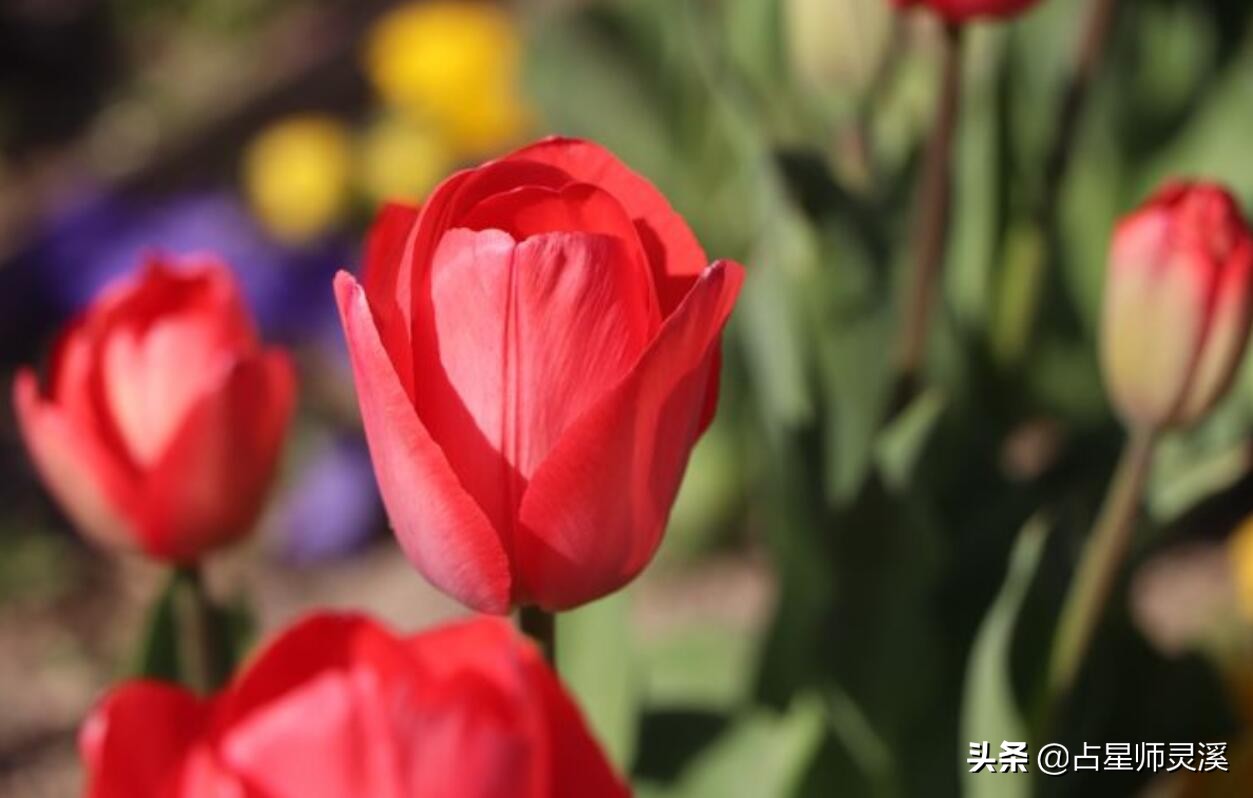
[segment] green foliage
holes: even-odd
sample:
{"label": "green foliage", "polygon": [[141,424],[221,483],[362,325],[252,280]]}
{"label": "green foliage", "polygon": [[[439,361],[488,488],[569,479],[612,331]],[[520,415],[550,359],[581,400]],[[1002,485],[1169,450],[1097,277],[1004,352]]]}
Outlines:
{"label": "green foliage", "polygon": [[619,768],[626,768],[633,761],[640,689],[640,676],[630,635],[629,592],[621,592],[573,611],[559,615],[557,621],[557,666],[567,686],[576,696],[586,718],[610,757]]}
{"label": "green foliage", "polygon": [[[540,18],[532,60],[537,100],[559,129],[598,136],[661,185],[715,256],[743,259],[750,275],[731,326],[718,439],[694,464],[676,528],[723,529],[743,506],[753,521],[747,535],[684,537],[684,563],[723,540],[756,540],[772,559],[778,588],[770,620],[756,638],[702,628],[644,645],[636,775],[647,796],[1005,795],[1109,795],[1093,780],[968,782],[960,776],[968,741],[1122,733],[1125,740],[1225,733],[1230,718],[1212,699],[1216,674],[1167,662],[1129,625],[1122,585],[1077,707],[1042,730],[1037,702],[1058,606],[1122,440],[1105,401],[1095,352],[1106,251],[1113,222],[1169,175],[1218,176],[1253,201],[1253,173],[1245,151],[1253,137],[1253,10],[1239,3],[1124,2],[1075,137],[1053,227],[1040,225],[1043,170],[1088,3],[1050,0],[1012,24],[979,24],[966,31],[962,113],[955,152],[955,190],[942,291],[925,375],[930,387],[893,414],[892,355],[903,276],[910,263],[913,189],[935,99],[937,58],[933,29],[904,25],[893,56],[887,3],[654,0],[603,4]],[[1180,535],[1223,533],[1245,511],[1253,382],[1248,369],[1229,398],[1202,426],[1168,436],[1160,448],[1130,569]],[[1132,711],[1136,697],[1164,691],[1198,696]],[[713,465],[733,452],[743,463]],[[1051,534],[1035,519],[1048,511]]]}
{"label": "green foliage", "polygon": [[[1036,572],[1042,555],[1047,532],[1046,522],[1037,517],[1032,519],[1021,532],[1012,552],[1006,580],[982,623],[972,645],[967,670],[962,726],[962,740],[988,743],[994,752],[1004,740],[1024,742],[1031,740],[1027,727],[1018,711],[1011,678],[1011,646],[1020,608]],[[1030,781],[1024,777],[989,781],[984,773],[971,773],[969,768],[962,768],[965,798],[1013,798],[1030,795]]]}
{"label": "green foliage", "polygon": [[[216,681],[233,672],[250,645],[254,627],[252,617],[245,604],[220,605],[205,600],[196,581],[184,569],[174,569],[167,584],[151,607],[137,646],[131,671],[133,676],[174,682],[203,691],[205,678]],[[209,649],[201,653],[200,623],[204,624],[203,634],[212,642]]]}

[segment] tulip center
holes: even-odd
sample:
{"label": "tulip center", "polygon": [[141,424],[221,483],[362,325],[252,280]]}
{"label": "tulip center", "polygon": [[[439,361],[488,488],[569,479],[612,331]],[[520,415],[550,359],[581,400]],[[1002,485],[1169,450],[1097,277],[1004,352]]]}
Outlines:
{"label": "tulip center", "polygon": [[507,539],[528,480],[567,428],[626,374],[655,333],[656,321],[651,287],[639,277],[622,244],[616,237],[586,233],[554,232],[531,236],[520,242],[504,231],[455,229],[446,233],[431,264],[429,308],[417,308],[415,341],[416,405],[420,416],[445,453],[462,482]]}
{"label": "tulip center", "polygon": [[117,430],[133,459],[139,466],[149,466],[159,459],[200,397],[221,380],[231,358],[218,347],[212,331],[196,319],[183,317],[159,320],[144,330],[127,327],[115,331],[104,344],[104,388]]}

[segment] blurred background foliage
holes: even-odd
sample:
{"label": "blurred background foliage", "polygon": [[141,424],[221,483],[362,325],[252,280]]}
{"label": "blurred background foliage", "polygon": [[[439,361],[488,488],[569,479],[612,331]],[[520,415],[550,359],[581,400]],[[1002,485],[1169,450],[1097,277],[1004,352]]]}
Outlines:
{"label": "blurred background foliage", "polygon": [[[741,259],[750,275],[728,337],[720,416],[695,453],[658,562],[628,591],[560,618],[560,667],[608,749],[644,797],[1248,795],[1253,781],[1253,532],[1239,524],[1253,509],[1253,370],[1200,426],[1170,435],[1159,450],[1132,561],[1071,703],[1050,715],[1042,704],[1044,668],[1057,610],[1123,438],[1102,394],[1093,338],[1111,224],[1168,175],[1217,178],[1253,204],[1253,7],[1244,0],[1127,0],[1121,3],[1074,139],[1054,215],[1038,213],[1050,190],[1045,166],[1090,2],[1047,0],[1013,24],[978,24],[966,30],[954,205],[942,286],[921,392],[895,408],[892,353],[922,149],[936,102],[941,32],[924,14],[898,15],[885,0],[540,0],[501,5],[452,0],[411,3],[255,0],[16,0],[0,11],[0,372],[40,358],[54,329],[106,278],[130,267],[145,248],[220,250],[238,271],[267,334],[298,349],[303,391],[299,429],[261,540],[211,573],[223,591],[253,600],[263,632],[306,606],[366,606],[409,628],[455,612],[405,568],[388,537],[359,432],[328,282],[335,268],[355,263],[365,222],[384,198],[418,200],[447,172],[549,131],[595,138],[656,182],[694,227],[711,256]],[[142,607],[160,581],[141,564],[105,562],[70,535],[29,472],[7,406],[0,415],[0,703],[0,791],[13,795],[72,794],[75,775],[67,735],[97,688],[128,666]],[[1206,779],[1083,773],[1056,779],[965,774],[969,741],[1230,741],[1233,774]]]}

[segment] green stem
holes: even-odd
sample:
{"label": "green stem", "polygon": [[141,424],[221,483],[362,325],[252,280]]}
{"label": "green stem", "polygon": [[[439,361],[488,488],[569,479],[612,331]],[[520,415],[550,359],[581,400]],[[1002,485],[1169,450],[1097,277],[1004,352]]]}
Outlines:
{"label": "green stem", "polygon": [[[931,313],[946,245],[952,190],[952,154],[960,103],[961,75],[961,27],[951,24],[945,28],[942,39],[944,48],[940,92],[934,121],[925,156],[924,171],[919,191],[919,206],[915,242],[916,259],[905,297],[898,350],[898,375],[901,385],[914,386],[925,352]],[[913,393],[912,387],[906,387],[904,393]]]}
{"label": "green stem", "polygon": [[521,608],[519,616],[519,624],[522,631],[536,642],[548,663],[556,667],[556,641],[555,615],[533,605],[526,605]]}
{"label": "green stem", "polygon": [[1054,643],[1049,679],[1049,694],[1055,703],[1070,692],[1103,614],[1129,548],[1154,450],[1155,432],[1149,429],[1133,430],[1126,445],[1099,516],[1090,534],[1063,608]]}
{"label": "green stem", "polygon": [[1076,56],[1074,68],[1064,92],[1059,110],[1058,125],[1046,159],[1042,208],[1046,221],[1051,222],[1055,220],[1062,181],[1072,154],[1079,123],[1094,78],[1107,46],[1108,39],[1112,29],[1118,0],[1095,0],[1092,5],[1082,40]]}
{"label": "green stem", "polygon": [[200,564],[179,566],[178,575],[183,587],[177,592],[176,609],[179,619],[179,655],[186,678],[191,687],[203,694],[211,693],[223,685],[229,677],[229,671],[226,641],[222,637],[222,629],[204,581]]}
{"label": "green stem", "polygon": [[1079,126],[1093,82],[1107,47],[1117,10],[1118,0],[1093,0],[1071,73],[1064,89],[1057,111],[1057,123],[1045,158],[1042,188],[1034,219],[1037,232],[1045,246],[1034,254],[1030,292],[1016,314],[1008,316],[1005,348],[1015,360],[1020,358],[1034,330],[1044,294],[1042,274],[1047,262],[1051,260],[1059,219],[1062,187],[1074,152]]}

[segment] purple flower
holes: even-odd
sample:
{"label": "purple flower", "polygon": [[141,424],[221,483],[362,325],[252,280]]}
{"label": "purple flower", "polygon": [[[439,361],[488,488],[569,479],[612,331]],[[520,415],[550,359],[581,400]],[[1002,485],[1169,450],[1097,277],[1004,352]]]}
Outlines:
{"label": "purple flower", "polygon": [[368,452],[361,436],[345,434],[334,438],[302,463],[301,469],[290,487],[281,494],[271,517],[271,532],[278,537],[280,557],[295,563],[313,563],[344,556],[360,548],[382,527],[382,508]]}
{"label": "purple flower", "polygon": [[335,317],[330,284],[335,270],[349,261],[350,249],[340,240],[329,240],[297,249],[269,238],[233,193],[218,190],[147,198],[109,194],[87,194],[50,216],[36,243],[23,259],[38,276],[54,307],[65,315],[83,306],[106,281],[135,268],[145,254],[155,250],[176,254],[211,251],[226,261],[236,273],[267,337],[290,340],[318,330]]}

